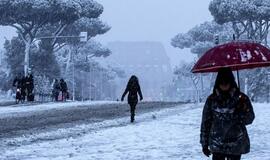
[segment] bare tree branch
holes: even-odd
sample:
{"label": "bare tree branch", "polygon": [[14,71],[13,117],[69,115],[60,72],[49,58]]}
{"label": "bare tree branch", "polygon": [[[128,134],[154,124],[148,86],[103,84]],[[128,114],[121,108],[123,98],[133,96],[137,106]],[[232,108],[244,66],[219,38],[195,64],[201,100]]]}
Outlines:
{"label": "bare tree branch", "polygon": [[53,51],[56,52],[63,48],[63,47],[67,45],[66,43],[61,43],[63,44],[56,44],[54,47]]}
{"label": "bare tree branch", "polygon": [[60,26],[59,27],[56,31],[53,36],[54,36],[52,43],[53,47],[57,42],[57,38],[58,40],[57,36],[58,36],[62,33],[65,28],[66,28],[67,24],[63,24]]}

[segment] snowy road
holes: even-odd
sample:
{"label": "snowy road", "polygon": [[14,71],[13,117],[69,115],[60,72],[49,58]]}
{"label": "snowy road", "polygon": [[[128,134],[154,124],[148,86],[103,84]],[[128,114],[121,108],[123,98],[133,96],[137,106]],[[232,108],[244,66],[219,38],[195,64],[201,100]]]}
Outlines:
{"label": "snowy road", "polygon": [[[103,121],[105,120],[118,118],[129,115],[129,109],[128,105],[123,103],[117,102],[69,102],[65,103],[53,103],[33,105],[17,105],[6,107],[0,108],[0,138],[4,138],[12,136],[18,136],[24,134],[32,134],[37,132],[41,132],[49,130],[53,130],[59,128],[65,128],[84,123],[91,123]],[[142,113],[151,111],[163,108],[173,107],[176,103],[149,102],[145,102],[143,103],[139,103],[137,111],[138,113]]]}
{"label": "snowy road", "polygon": [[[136,124],[129,124],[127,117],[118,118],[89,124],[80,124],[70,128],[62,129],[13,138],[5,138],[2,142],[7,145],[1,147],[0,159],[12,159],[16,160],[33,159],[58,159],[60,160],[65,159],[88,160],[96,159],[101,160],[138,160],[142,159],[153,160],[163,160],[167,159],[178,160],[202,160],[207,158],[203,157],[200,150],[199,139],[199,134],[202,105],[186,104],[171,108],[148,112],[138,115]],[[244,160],[270,160],[270,129],[269,125],[270,119],[270,109],[269,104],[255,104],[254,108],[257,117],[253,125],[248,128],[250,134],[252,147],[250,154],[243,156]],[[53,137],[66,134],[70,137],[55,139],[49,139]]]}

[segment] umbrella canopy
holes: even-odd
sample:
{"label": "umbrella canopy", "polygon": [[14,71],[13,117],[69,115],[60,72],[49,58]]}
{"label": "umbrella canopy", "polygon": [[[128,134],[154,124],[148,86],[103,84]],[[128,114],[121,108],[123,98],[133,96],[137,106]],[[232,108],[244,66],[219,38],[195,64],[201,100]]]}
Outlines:
{"label": "umbrella canopy", "polygon": [[234,70],[250,69],[260,67],[265,67],[270,66],[270,50],[266,47],[258,43],[252,42],[244,42],[234,41],[229,43],[228,43],[217,46],[207,51],[198,61],[193,68],[192,71],[194,73],[217,72],[219,68],[228,67]]}

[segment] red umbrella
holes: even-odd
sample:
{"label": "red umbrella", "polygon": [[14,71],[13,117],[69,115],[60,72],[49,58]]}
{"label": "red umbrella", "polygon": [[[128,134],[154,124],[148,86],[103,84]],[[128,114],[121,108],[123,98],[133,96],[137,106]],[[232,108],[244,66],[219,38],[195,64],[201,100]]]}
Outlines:
{"label": "red umbrella", "polygon": [[244,42],[235,41],[228,43],[217,46],[207,51],[198,61],[193,68],[192,71],[194,73],[217,72],[219,68],[228,67],[232,69],[232,70],[253,69],[251,68],[265,67],[270,66],[270,50],[266,47],[258,43],[252,42]]}

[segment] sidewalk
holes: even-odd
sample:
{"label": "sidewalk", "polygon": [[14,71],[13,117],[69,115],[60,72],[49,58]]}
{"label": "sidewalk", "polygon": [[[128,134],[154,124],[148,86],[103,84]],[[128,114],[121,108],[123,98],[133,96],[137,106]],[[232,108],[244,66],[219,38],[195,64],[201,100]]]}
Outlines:
{"label": "sidewalk", "polygon": [[[51,159],[60,160],[64,159],[81,160],[87,160],[92,159],[105,160],[109,159],[114,160],[139,160],[143,159],[152,160],[199,160],[208,159],[201,152],[201,147],[199,143],[200,125],[202,108],[202,104],[199,106],[189,104],[174,108],[161,110],[139,115],[135,124],[125,123],[126,119],[116,119],[94,125],[81,125],[74,127],[72,131],[85,130],[76,136],[70,136],[69,138],[52,140],[32,143],[28,145],[20,145],[4,151],[1,158],[27,159],[33,159],[38,160]],[[268,141],[270,138],[270,129],[269,125],[270,119],[270,109],[269,104],[254,104],[254,108],[256,116],[254,123],[248,127],[251,141],[251,151],[248,155],[243,155],[243,160],[270,160],[270,145]],[[90,132],[83,129],[104,125],[104,123],[111,124],[115,124],[110,127]],[[62,134],[66,134],[69,129],[64,129],[57,131]]]}

